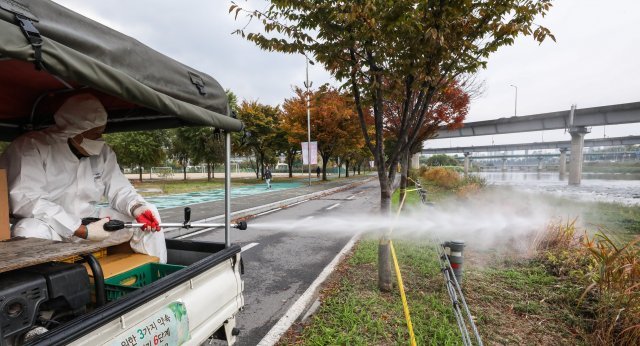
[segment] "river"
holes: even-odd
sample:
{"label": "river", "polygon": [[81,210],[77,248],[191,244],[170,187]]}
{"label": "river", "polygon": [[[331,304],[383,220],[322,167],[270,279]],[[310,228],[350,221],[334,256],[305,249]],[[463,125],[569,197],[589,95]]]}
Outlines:
{"label": "river", "polygon": [[573,198],[584,201],[608,202],[619,203],[626,205],[640,205],[640,174],[622,173],[584,173],[580,186],[568,186],[567,177],[561,180],[558,173],[548,172],[481,172],[476,174],[486,179],[489,184],[494,185],[512,186],[525,191],[545,193],[560,197]]}

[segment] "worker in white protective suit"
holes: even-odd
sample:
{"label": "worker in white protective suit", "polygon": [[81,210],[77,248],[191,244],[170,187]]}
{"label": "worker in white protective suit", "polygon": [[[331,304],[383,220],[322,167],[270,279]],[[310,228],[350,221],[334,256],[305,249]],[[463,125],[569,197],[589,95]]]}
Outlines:
{"label": "worker in white protective suit", "polygon": [[[13,141],[0,158],[0,168],[7,169],[11,214],[20,220],[12,226],[12,235],[18,236],[70,241],[90,241],[103,242],[105,247],[129,241],[133,251],[158,257],[161,263],[166,263],[166,248],[164,235],[159,226],[161,219],[156,208],[146,202],[135,190],[120,170],[114,152],[105,143],[101,137],[107,123],[107,113],[99,100],[91,94],[79,94],[69,98],[54,115],[55,125],[45,130],[29,132]],[[135,221],[145,224],[143,228],[125,229],[109,233],[102,228],[110,218],[125,221]],[[97,217],[101,220],[82,226],[81,218]],[[98,206],[104,196],[110,207]]]}

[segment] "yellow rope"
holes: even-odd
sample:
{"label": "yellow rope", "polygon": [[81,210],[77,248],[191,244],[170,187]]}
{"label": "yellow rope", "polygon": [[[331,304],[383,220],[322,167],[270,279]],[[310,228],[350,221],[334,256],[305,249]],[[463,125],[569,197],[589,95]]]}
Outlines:
{"label": "yellow rope", "polygon": [[[389,245],[390,247],[395,270],[402,302],[403,304],[403,308],[407,324],[410,337],[411,346],[416,346],[416,342],[411,320],[410,313],[405,293],[401,274],[397,258],[393,244],[389,238]],[[406,197],[406,193],[402,199],[396,215],[396,220],[398,218],[404,204]],[[392,232],[393,228],[391,228],[389,234]]]}
{"label": "yellow rope", "polygon": [[393,244],[391,240],[389,240],[390,247],[396,273],[397,277],[399,290],[400,290],[401,298],[403,304],[403,308],[410,336],[411,346],[417,346],[411,320],[410,313],[405,293],[401,274],[399,266]]}

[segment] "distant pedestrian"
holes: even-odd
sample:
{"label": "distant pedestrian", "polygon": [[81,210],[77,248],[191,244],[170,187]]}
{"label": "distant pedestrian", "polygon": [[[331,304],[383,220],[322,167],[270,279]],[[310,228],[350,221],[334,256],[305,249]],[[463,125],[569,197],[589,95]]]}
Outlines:
{"label": "distant pedestrian", "polygon": [[320,178],[321,170],[322,169],[318,166],[316,169],[317,177],[318,178]]}
{"label": "distant pedestrian", "polygon": [[265,173],[264,172],[264,177],[267,185],[267,189],[271,189],[271,184],[272,174],[268,166],[267,167]]}

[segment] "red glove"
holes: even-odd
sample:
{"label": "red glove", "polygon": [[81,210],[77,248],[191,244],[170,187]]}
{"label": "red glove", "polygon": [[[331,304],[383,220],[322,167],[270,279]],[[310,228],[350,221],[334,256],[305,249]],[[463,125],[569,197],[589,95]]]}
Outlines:
{"label": "red glove", "polygon": [[136,221],[139,223],[143,223],[142,230],[147,231],[160,231],[160,227],[158,221],[150,209],[146,209],[143,213],[136,217]]}

